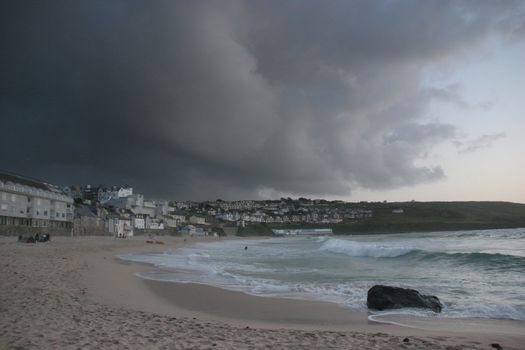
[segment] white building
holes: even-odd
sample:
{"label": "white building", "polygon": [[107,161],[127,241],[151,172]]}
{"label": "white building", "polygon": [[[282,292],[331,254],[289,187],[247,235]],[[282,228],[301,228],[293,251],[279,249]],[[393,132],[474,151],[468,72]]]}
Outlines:
{"label": "white building", "polygon": [[58,186],[36,180],[13,174],[0,172],[0,225],[9,225],[39,227],[50,227],[71,229],[73,221],[73,199],[70,197]]}
{"label": "white building", "polygon": [[189,222],[193,224],[205,224],[205,218],[203,217],[201,217],[193,215],[189,217]]}
{"label": "white building", "polygon": [[120,187],[117,192],[117,194],[119,198],[128,197],[132,195],[133,195],[133,188],[129,186],[123,186],[125,187]]}
{"label": "white building", "polygon": [[139,229],[145,229],[146,227],[146,217],[142,214],[137,214],[133,216],[132,225],[134,228]]}
{"label": "white building", "polygon": [[168,201],[162,200],[164,201],[155,201],[156,213],[156,214],[160,216],[165,215],[170,215],[175,212],[176,208],[172,206],[170,206]]}
{"label": "white building", "polygon": [[130,217],[118,214],[110,214],[107,218],[107,226],[108,232],[112,233],[115,237],[122,238],[133,237],[133,228],[132,221]]}
{"label": "white building", "polygon": [[174,213],[170,215],[170,216],[177,221],[177,225],[179,225],[186,222],[186,215],[185,215],[181,213]]}
{"label": "white building", "polygon": [[155,215],[155,210],[152,208],[146,208],[137,206],[133,206],[128,210],[132,213],[133,221],[133,227],[137,229],[144,229],[148,228],[149,224],[149,222]]}
{"label": "white building", "polygon": [[147,225],[146,227],[147,229],[158,230],[163,230],[164,228],[164,223],[159,219],[151,219]]}

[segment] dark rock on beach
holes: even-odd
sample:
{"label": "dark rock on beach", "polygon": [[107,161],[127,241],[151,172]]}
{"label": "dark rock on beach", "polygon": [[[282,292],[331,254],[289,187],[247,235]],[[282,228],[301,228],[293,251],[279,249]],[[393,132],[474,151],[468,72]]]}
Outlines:
{"label": "dark rock on beach", "polygon": [[384,310],[388,309],[411,308],[419,308],[430,309],[436,312],[441,312],[442,304],[436,296],[421,295],[417,290],[389,286],[377,285],[371,288],[368,292],[367,301],[367,305],[369,309]]}

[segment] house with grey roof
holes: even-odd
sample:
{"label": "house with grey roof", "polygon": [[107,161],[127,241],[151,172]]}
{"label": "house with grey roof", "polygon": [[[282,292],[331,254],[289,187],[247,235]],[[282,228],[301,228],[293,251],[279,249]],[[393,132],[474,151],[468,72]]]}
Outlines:
{"label": "house with grey roof", "polygon": [[73,234],[77,236],[82,235],[104,235],[108,234],[105,228],[105,222],[98,214],[98,210],[97,206],[90,206],[83,204],[75,204],[75,210],[73,224]]}

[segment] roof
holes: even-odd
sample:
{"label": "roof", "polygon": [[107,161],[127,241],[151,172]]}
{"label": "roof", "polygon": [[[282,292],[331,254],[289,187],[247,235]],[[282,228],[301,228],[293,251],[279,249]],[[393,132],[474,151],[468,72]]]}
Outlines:
{"label": "roof", "polygon": [[12,182],[18,184],[27,186],[43,190],[61,194],[65,194],[59,186],[51,184],[38,180],[16,174],[3,171],[0,171],[0,181],[5,182]]}
{"label": "roof", "polygon": [[96,208],[92,208],[86,205],[76,205],[75,208],[75,215],[79,217],[81,216],[88,217],[97,217],[97,215],[92,210]]}

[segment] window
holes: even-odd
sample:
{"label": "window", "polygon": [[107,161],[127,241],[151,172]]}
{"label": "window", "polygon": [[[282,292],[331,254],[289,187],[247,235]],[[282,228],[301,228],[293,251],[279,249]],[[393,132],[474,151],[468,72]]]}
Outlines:
{"label": "window", "polygon": [[46,211],[44,211],[44,215],[46,215],[47,217],[48,213],[47,211]]}
{"label": "window", "polygon": [[62,218],[65,218],[65,213],[62,213]]}
{"label": "window", "polygon": [[6,193],[2,193],[2,200],[6,200],[7,198],[7,194]]}
{"label": "window", "polygon": [[8,209],[6,204],[1,204],[0,209],[3,210],[7,210]]}
{"label": "window", "polygon": [[37,209],[36,214],[36,215],[40,215],[40,213]]}
{"label": "window", "polygon": [[11,199],[14,203],[16,200],[16,195],[12,194],[11,197]]}

